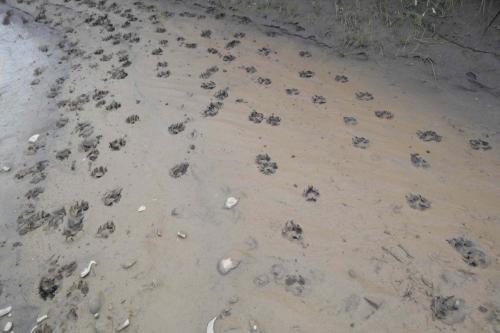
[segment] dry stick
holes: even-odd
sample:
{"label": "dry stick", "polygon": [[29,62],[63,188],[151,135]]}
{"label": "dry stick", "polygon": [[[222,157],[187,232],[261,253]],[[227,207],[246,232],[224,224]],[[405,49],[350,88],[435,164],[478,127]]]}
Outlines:
{"label": "dry stick", "polygon": [[495,52],[483,50],[468,46],[462,44],[456,41],[450,39],[441,34],[436,32],[436,35],[448,42],[465,49],[467,49],[477,53],[482,53],[496,55],[494,56],[500,57],[500,54]]}

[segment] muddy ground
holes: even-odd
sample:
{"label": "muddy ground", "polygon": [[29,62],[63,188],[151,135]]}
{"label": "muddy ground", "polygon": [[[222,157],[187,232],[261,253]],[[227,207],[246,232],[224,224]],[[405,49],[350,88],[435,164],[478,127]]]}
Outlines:
{"label": "muddy ground", "polygon": [[10,322],[15,332],[205,332],[210,321],[216,317],[214,332],[500,332],[500,112],[496,82],[481,86],[481,74],[468,69],[461,72],[462,86],[436,76],[424,62],[380,60],[346,54],[262,24],[238,11],[172,1],[15,1],[0,4],[0,217],[0,329]]}

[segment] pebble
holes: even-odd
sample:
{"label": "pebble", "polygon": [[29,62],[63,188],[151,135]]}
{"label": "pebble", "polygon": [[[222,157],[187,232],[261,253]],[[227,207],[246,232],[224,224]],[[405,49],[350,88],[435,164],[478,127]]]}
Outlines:
{"label": "pebble", "polygon": [[222,258],[224,259],[219,260],[217,267],[218,270],[221,275],[225,275],[227,274],[238,267],[241,261],[232,259],[233,258]]}

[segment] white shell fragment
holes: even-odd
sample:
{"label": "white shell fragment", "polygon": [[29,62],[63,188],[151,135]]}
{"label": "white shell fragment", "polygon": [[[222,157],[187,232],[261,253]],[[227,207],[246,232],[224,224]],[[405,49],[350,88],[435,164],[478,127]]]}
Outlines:
{"label": "white shell fragment", "polygon": [[40,135],[39,134],[35,134],[31,136],[28,140],[28,142],[33,143],[35,143],[38,139]]}
{"label": "white shell fragment", "polygon": [[0,309],[0,318],[10,313],[12,309],[12,306],[7,306],[9,307],[6,307],[2,309]]}
{"label": "white shell fragment", "polygon": [[214,333],[214,328],[215,322],[217,319],[217,317],[214,318],[208,323],[206,333]]}
{"label": "white shell fragment", "polygon": [[225,208],[230,209],[237,205],[237,203],[240,201],[237,198],[233,197],[228,197],[226,200],[225,204]]}
{"label": "white shell fragment", "polygon": [[116,330],[116,332],[119,332],[127,328],[130,324],[130,323],[129,319],[126,319]]}
{"label": "white shell fragment", "polygon": [[13,323],[9,321],[9,322],[6,323],[3,329],[3,332],[10,332],[13,326]]}
{"label": "white shell fragment", "polygon": [[178,233],[177,231],[177,237],[182,239],[186,239],[187,238],[187,234],[183,232],[179,231]]}
{"label": "white shell fragment", "polygon": [[142,205],[137,209],[138,212],[142,212],[146,210],[146,206]]}
{"label": "white shell fragment", "polygon": [[48,315],[44,314],[46,315],[43,315],[37,318],[36,322],[38,323],[36,324],[39,324],[47,319],[48,319]]}
{"label": "white shell fragment", "polygon": [[5,165],[1,167],[0,170],[0,171],[5,173],[10,171],[12,169],[8,166]]}
{"label": "white shell fragment", "polygon": [[86,268],[82,271],[80,275],[82,279],[83,278],[85,277],[91,272],[92,266],[93,265],[94,265],[97,263],[93,260],[91,260]]}
{"label": "white shell fragment", "polygon": [[227,274],[238,267],[241,261],[232,259],[233,258],[224,258],[220,260],[219,261],[217,267],[218,272],[222,275],[226,275]]}

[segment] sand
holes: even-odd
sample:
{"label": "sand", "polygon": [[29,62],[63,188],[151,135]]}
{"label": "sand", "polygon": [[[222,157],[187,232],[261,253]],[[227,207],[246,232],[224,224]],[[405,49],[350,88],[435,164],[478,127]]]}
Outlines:
{"label": "sand", "polygon": [[[400,65],[338,57],[330,50],[291,36],[269,34],[269,29],[228,16],[222,19],[200,7],[187,7],[171,1],[120,1],[116,8],[87,1],[49,1],[14,1],[0,6],[0,17],[12,10],[9,24],[0,26],[0,165],[11,169],[0,174],[0,308],[12,305],[12,316],[0,318],[0,327],[12,320],[15,332],[29,332],[41,315],[48,315],[38,332],[112,332],[129,318],[128,332],[205,332],[208,322],[218,315],[214,332],[500,332],[500,149],[500,101],[486,92],[464,92],[413,68],[419,64]],[[448,241],[460,237],[473,242],[473,254],[484,253],[485,265],[472,265]],[[436,312],[437,297],[456,296],[456,307]],[[218,269],[219,260],[230,258],[236,266],[222,276]],[[416,133],[433,130],[441,139],[424,142]],[[230,209],[224,207],[227,197],[237,197],[238,203]],[[80,276],[91,260],[97,261],[86,277]],[[262,122],[248,119],[253,112],[261,113]],[[34,134],[41,135],[34,144],[27,141]],[[219,69],[199,77],[213,65]],[[103,202],[105,194],[116,189],[113,195]],[[37,169],[25,170],[43,160]],[[474,148],[469,141],[482,139]]]}

